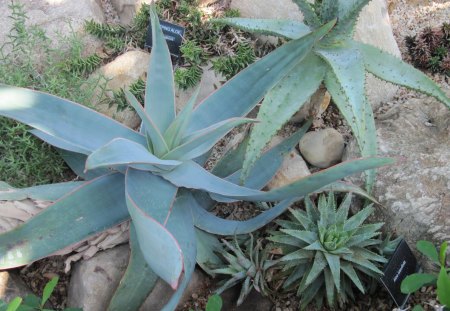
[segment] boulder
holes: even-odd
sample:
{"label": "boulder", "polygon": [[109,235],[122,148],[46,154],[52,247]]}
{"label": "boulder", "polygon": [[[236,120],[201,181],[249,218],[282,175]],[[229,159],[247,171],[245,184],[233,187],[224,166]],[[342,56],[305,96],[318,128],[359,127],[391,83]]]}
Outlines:
{"label": "boulder", "polygon": [[[297,150],[295,149],[286,155],[280,167],[273,178],[266,186],[268,190],[271,190],[280,187],[284,186],[306,176],[311,175],[307,165]],[[268,146],[272,146],[282,141],[282,137],[276,135]]]}
{"label": "boulder", "polygon": [[[130,51],[118,57],[113,61],[105,65],[92,74],[94,76],[102,75],[109,80],[107,84],[107,96],[110,98],[114,97],[112,91],[117,91],[121,88],[127,87],[141,78],[145,80],[145,74],[147,70],[147,65],[149,61],[150,54],[146,52],[138,50]],[[134,110],[128,109],[118,112],[115,106],[110,107],[109,103],[101,102],[94,102],[93,105],[96,110],[108,116],[113,118],[131,128],[137,128],[140,123],[140,119]]]}
{"label": "boulder", "polygon": [[[385,0],[373,0],[362,10],[356,26],[355,39],[375,46],[383,50],[400,57],[400,51],[395,41]],[[242,17],[254,18],[285,19],[290,19],[302,21],[303,17],[301,12],[292,0],[282,0],[275,3],[269,0],[232,0],[231,7],[240,10]],[[367,80],[366,87],[369,100],[374,107],[378,106],[380,102],[385,102],[391,100],[398,88],[394,86],[381,81],[370,75]]]}
{"label": "boulder", "polygon": [[375,192],[376,197],[385,208],[376,208],[377,217],[386,223],[388,230],[404,236],[412,246],[419,240],[427,239],[439,243],[450,240],[450,147],[450,111],[442,104],[430,98],[413,98],[402,104],[397,103],[385,113],[378,116],[377,129],[380,156],[387,156],[399,159],[397,164],[379,170],[376,183]]}
{"label": "boulder", "polygon": [[304,158],[311,164],[320,168],[326,168],[339,162],[342,157],[344,149],[344,140],[342,134],[332,128],[325,128],[327,129],[309,132],[304,135],[300,141],[299,146],[300,151]]}
{"label": "boulder", "polygon": [[[83,29],[85,20],[93,20],[97,22],[104,22],[105,17],[99,0],[80,0],[76,1],[60,0],[56,1],[40,0],[28,1],[22,0],[16,1],[24,6],[25,13],[28,17],[25,25],[35,25],[41,27],[52,42],[60,42],[59,35],[70,35],[71,31],[75,33],[84,33]],[[0,27],[0,42],[6,42],[8,35],[13,24],[13,20],[7,16],[11,16],[10,1],[0,1],[0,20],[2,20],[2,27]],[[90,36],[86,36],[83,40],[86,47],[83,52],[87,55],[94,53],[101,45],[101,42]]]}
{"label": "boulder", "polygon": [[118,15],[121,24],[124,25],[130,25],[136,13],[140,8],[143,3],[151,4],[151,0],[111,0],[111,3]]}
{"label": "boulder", "polygon": [[208,61],[208,64],[202,66],[203,72],[200,85],[186,90],[179,89],[178,86],[175,91],[176,101],[176,107],[178,112],[188,102],[192,95],[196,90],[197,87],[200,87],[199,93],[197,99],[197,103],[199,103],[211,94],[221,86],[223,81],[227,80],[221,75],[216,74],[212,68],[212,63]]}
{"label": "boulder", "polygon": [[[75,264],[69,286],[68,297],[68,306],[73,307],[79,307],[86,311],[103,311],[111,299],[127,267],[130,251],[128,245],[122,245],[109,250],[97,253],[95,256],[87,260],[81,261]],[[144,311],[153,310],[161,310],[170,298],[173,293],[171,287],[162,280],[158,280],[156,285],[152,292],[146,300],[140,310]],[[181,306],[190,298],[192,294],[199,291],[209,279],[202,271],[196,269],[187,288],[184,293],[180,301]]]}
{"label": "boulder", "polygon": [[28,295],[33,294],[31,291],[14,271],[0,271],[0,300],[8,302],[12,300],[17,297],[21,297],[23,298]]}

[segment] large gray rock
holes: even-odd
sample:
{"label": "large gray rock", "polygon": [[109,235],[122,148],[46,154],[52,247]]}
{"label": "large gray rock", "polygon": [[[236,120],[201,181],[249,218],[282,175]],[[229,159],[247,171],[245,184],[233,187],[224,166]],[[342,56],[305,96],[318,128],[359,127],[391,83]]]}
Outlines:
{"label": "large gray rock", "polygon": [[[25,0],[14,1],[22,4],[28,17],[26,24],[39,26],[45,30],[47,35],[54,43],[60,41],[58,36],[70,34],[71,30],[77,33],[84,33],[83,27],[85,20],[93,20],[97,22],[103,22],[105,19],[103,11],[99,0],[56,1],[42,0],[35,0],[31,1]],[[9,7],[10,1],[2,0],[0,3],[0,19],[2,22],[2,27],[0,27],[0,43],[5,42],[13,24],[13,20],[9,18],[11,11]],[[86,47],[84,53],[91,54],[100,46],[101,42],[89,36],[84,39]]]}
{"label": "large gray rock", "polygon": [[342,134],[332,128],[325,128],[327,129],[309,132],[304,135],[300,141],[299,148],[302,155],[310,164],[320,168],[326,168],[339,162],[342,157],[344,149],[344,140]]}
{"label": "large gray rock", "polygon": [[118,15],[121,24],[126,25],[130,25],[135,15],[139,10],[143,3],[150,4],[152,0],[111,0],[111,3]]}
{"label": "large gray rock", "polygon": [[[78,262],[73,270],[69,286],[68,301],[68,306],[75,307],[81,307],[85,311],[105,311],[127,267],[130,251],[128,245],[122,245],[109,250],[98,253],[95,256],[88,260]],[[143,311],[152,311],[161,310],[168,301],[173,293],[171,287],[161,280],[159,280],[152,292],[146,300],[140,310]],[[180,301],[180,305],[182,305],[209,280],[207,276],[199,269],[195,270],[190,282]]]}
{"label": "large gray rock", "polygon": [[8,302],[17,297],[21,297],[23,298],[28,295],[33,293],[25,284],[15,272],[11,271],[2,271],[0,274],[0,300],[4,300],[4,301]]}
{"label": "large gray rock", "polygon": [[[362,11],[356,26],[355,39],[375,46],[396,56],[400,57],[400,52],[392,33],[392,29],[385,0],[373,0]],[[275,2],[268,0],[232,0],[231,7],[239,9],[242,17],[257,18],[267,18],[290,19],[302,21],[304,17],[292,0],[283,0]],[[374,107],[378,106],[380,102],[390,101],[395,94],[397,87],[386,83],[369,76],[367,80],[367,93],[370,101]]]}
{"label": "large gray rock", "polygon": [[88,260],[77,263],[73,271],[69,286],[68,297],[68,306],[83,308],[84,311],[104,311],[120,281],[120,280],[128,265],[129,249],[129,245],[124,245],[100,253]]}
{"label": "large gray rock", "polygon": [[398,103],[385,113],[378,116],[377,131],[379,140],[380,156],[386,156],[395,157],[399,160],[397,164],[379,170],[375,190],[375,194],[384,208],[376,208],[377,216],[387,224],[388,230],[404,236],[414,246],[417,240],[428,239],[438,242],[450,241],[450,112],[444,105],[429,98],[422,99],[412,98],[402,105]]}
{"label": "large gray rock", "polygon": [[[138,50],[130,51],[118,57],[113,61],[105,65],[92,74],[93,77],[101,75],[108,79],[107,87],[108,89],[107,96],[112,98],[114,94],[110,91],[117,91],[121,88],[125,88],[135,82],[140,78],[145,79],[145,74],[147,70],[147,65],[150,58],[150,54],[146,52]],[[115,106],[110,107],[109,103],[104,102],[95,102],[93,105],[97,111],[115,119],[120,122],[131,128],[139,127],[140,119],[134,110],[128,109],[118,112]]]}

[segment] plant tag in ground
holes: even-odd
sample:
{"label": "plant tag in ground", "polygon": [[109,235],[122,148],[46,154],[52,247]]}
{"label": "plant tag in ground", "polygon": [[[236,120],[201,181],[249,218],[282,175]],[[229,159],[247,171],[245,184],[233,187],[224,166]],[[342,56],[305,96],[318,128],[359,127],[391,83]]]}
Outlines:
{"label": "plant tag in ground", "polygon": [[417,260],[405,240],[402,240],[398,245],[395,251],[384,269],[384,275],[380,279],[381,283],[383,284],[398,307],[401,308],[405,304],[409,297],[409,294],[403,294],[400,289],[402,281],[409,275],[417,272],[419,268]]}
{"label": "plant tag in ground", "polygon": [[[185,32],[185,28],[181,26],[164,21],[160,21],[160,24],[168,46],[170,53],[174,56],[178,58],[181,56],[180,47],[182,43],[183,37]],[[150,48],[152,47],[152,31],[151,24],[149,24],[145,45],[145,47]]]}

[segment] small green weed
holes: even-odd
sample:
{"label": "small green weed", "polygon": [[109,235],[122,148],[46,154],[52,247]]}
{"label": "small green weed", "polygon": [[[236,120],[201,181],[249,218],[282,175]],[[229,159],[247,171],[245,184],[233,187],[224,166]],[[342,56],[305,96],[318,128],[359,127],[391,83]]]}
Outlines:
{"label": "small green weed", "polygon": [[226,79],[230,79],[240,71],[255,61],[255,56],[254,51],[252,47],[245,43],[239,43],[236,50],[236,54],[232,56],[227,56],[221,57],[214,61],[213,62],[213,70],[224,75]]}
{"label": "small green weed", "polygon": [[[206,306],[205,311],[221,311],[222,309],[223,302],[221,297],[217,294],[211,295],[208,299]],[[192,309],[190,309],[190,311],[195,311]]]}
{"label": "small green weed", "polygon": [[[46,303],[52,294],[59,280],[59,277],[53,277],[45,286],[43,292],[42,299],[34,295],[29,295],[24,298],[18,297],[15,298],[8,304],[0,299],[0,311],[53,311],[45,307]],[[78,308],[67,308],[63,311],[82,311],[82,309]]]}

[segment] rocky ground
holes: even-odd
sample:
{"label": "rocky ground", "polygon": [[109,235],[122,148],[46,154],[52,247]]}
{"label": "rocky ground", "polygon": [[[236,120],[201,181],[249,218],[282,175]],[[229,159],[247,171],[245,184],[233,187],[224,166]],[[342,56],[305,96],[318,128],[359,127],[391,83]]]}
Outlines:
{"label": "rocky ground", "polygon": [[[405,166],[381,172],[377,185],[381,204],[391,208],[386,209],[377,216],[386,221],[390,228],[397,228],[410,240],[425,238],[444,240],[450,238],[450,197],[448,193],[448,176],[450,176],[450,151],[448,147],[450,142],[450,114],[442,105],[429,98],[401,88],[394,88],[395,96],[375,107],[375,113],[380,144],[380,153],[384,155],[406,157]],[[112,292],[98,282],[117,283],[126,266],[128,250],[127,246],[121,246],[101,253],[88,260],[79,263],[74,267],[72,277],[78,284],[69,286],[69,275],[65,274],[61,258],[41,261],[19,271],[27,285],[36,293],[41,293],[43,286],[48,279],[55,275],[59,275],[61,280],[52,301],[54,307],[64,307],[67,302],[67,293],[71,292],[69,300],[76,301],[84,301],[88,305],[97,305],[97,309],[89,307],[89,311],[102,310],[102,301],[107,301]],[[450,2],[443,0],[390,0],[388,7],[394,36],[403,59],[409,59],[405,46],[404,37],[415,33],[427,26],[437,26],[446,21],[450,22]],[[295,296],[278,297],[272,302],[254,292],[240,309],[235,309],[232,303],[236,295],[236,291],[229,291],[224,294],[226,306],[223,310],[268,310],[285,311],[296,310],[298,306]],[[185,296],[179,310],[202,309],[208,297],[214,289],[214,283],[198,270],[192,284]],[[335,109],[331,104],[314,125],[317,130],[329,127],[335,128],[342,136],[347,148],[346,154],[352,154],[352,136]],[[344,310],[391,310],[395,307],[387,293],[381,289],[373,295],[358,296],[355,304]],[[426,310],[434,310],[435,294],[431,287],[425,288],[411,298],[411,307],[415,303],[424,303]],[[255,210],[246,206],[241,206],[237,209],[222,208],[217,214],[230,219],[244,219]],[[122,12],[113,6],[114,1],[101,0],[105,18],[109,22],[117,22]],[[156,292],[152,295],[153,301],[164,302],[164,295],[168,290],[164,284],[159,284]],[[430,75],[450,95],[450,89],[448,77],[440,75]],[[215,151],[220,154],[227,148],[235,135],[230,135]],[[306,167],[302,174],[308,174],[309,170],[297,151],[290,156]],[[152,304],[149,298],[145,310],[157,310],[161,306]],[[292,170],[287,163],[284,178],[289,178],[288,172]],[[211,77],[215,80],[210,90],[214,89],[214,84],[220,84],[219,79]],[[131,116],[134,127],[139,121]],[[291,132],[292,128],[287,127],[284,133]],[[144,73],[138,70],[137,77]],[[186,95],[178,94],[181,98]],[[107,70],[106,66],[101,70]]]}

